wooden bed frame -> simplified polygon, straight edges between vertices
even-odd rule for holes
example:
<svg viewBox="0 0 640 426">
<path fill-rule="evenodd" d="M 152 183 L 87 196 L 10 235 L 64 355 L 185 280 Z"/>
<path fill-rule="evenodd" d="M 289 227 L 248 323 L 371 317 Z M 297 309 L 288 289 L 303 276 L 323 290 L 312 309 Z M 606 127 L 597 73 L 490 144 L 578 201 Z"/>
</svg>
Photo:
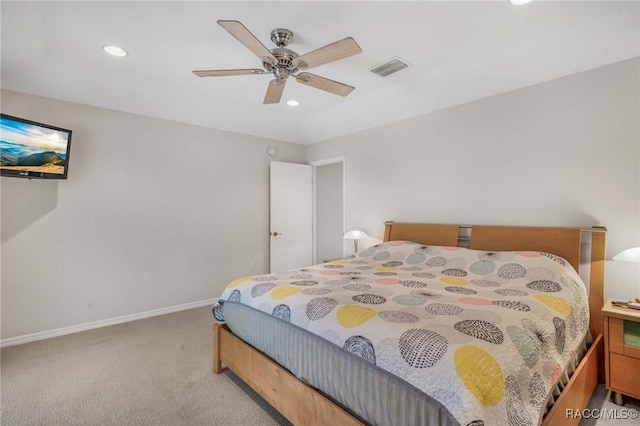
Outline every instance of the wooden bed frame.
<svg viewBox="0 0 640 426">
<path fill-rule="evenodd" d="M 582 228 L 558 228 L 491 226 L 469 226 L 386 222 L 385 227 L 384 241 L 408 240 L 427 245 L 467 246 L 472 249 L 491 251 L 544 251 L 563 257 L 578 271 L 580 266 L 581 238 L 583 232 L 591 232 L 590 279 L 589 287 L 590 329 L 594 341 L 543 422 L 543 426 L 578 425 L 580 418 L 567 418 L 567 410 L 575 411 L 586 407 L 598 382 L 603 382 L 603 330 L 604 324 L 601 309 L 604 304 L 605 227 Z M 296 425 L 364 425 L 361 421 L 317 390 L 305 384 L 280 365 L 233 334 L 226 325 L 216 323 L 214 327 L 213 350 L 213 371 L 218 374 L 224 364 L 290 421 Z M 470 229 L 470 239 L 460 234 L 464 228 Z"/>
</svg>

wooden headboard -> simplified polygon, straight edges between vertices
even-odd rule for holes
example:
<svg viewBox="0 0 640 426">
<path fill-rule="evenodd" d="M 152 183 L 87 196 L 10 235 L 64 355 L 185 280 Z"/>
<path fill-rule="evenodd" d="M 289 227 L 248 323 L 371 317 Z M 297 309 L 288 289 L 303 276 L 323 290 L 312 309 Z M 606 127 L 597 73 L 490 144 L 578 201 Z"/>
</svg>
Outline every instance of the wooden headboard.
<svg viewBox="0 0 640 426">
<path fill-rule="evenodd" d="M 495 226 L 473 226 L 469 248 L 477 250 L 492 251 L 538 251 L 552 253 L 565 259 L 578 271 L 580 267 L 581 233 L 580 228 L 558 228 Z"/>
<path fill-rule="evenodd" d="M 405 240 L 427 245 L 446 246 L 458 246 L 459 225 L 428 224 L 410 223 L 403 223 L 385 222 L 385 228 L 384 241 L 394 241 Z"/>
<path fill-rule="evenodd" d="M 603 332 L 603 320 L 601 309 L 604 304 L 604 272 L 606 227 L 582 228 L 527 227 L 511 226 L 465 226 L 470 232 L 469 248 L 486 251 L 543 251 L 563 257 L 578 271 L 580 267 L 581 237 L 583 232 L 592 232 L 591 245 L 589 291 L 590 313 L 591 318 L 590 329 L 594 338 Z M 458 246 L 461 225 L 452 225 L 385 222 L 384 241 L 405 240 L 427 245 L 450 246 Z"/>
</svg>

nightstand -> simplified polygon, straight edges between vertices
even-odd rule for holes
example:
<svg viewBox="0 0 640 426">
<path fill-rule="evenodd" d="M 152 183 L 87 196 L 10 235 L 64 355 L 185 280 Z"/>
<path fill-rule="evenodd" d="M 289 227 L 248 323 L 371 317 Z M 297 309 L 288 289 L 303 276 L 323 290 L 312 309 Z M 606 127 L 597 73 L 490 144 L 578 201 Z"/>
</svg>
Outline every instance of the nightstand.
<svg viewBox="0 0 640 426">
<path fill-rule="evenodd" d="M 619 405 L 623 405 L 622 394 L 640 399 L 640 310 L 613 306 L 609 299 L 602 309 L 604 320 L 605 360 L 606 387 L 613 392 L 614 402 Z"/>
</svg>

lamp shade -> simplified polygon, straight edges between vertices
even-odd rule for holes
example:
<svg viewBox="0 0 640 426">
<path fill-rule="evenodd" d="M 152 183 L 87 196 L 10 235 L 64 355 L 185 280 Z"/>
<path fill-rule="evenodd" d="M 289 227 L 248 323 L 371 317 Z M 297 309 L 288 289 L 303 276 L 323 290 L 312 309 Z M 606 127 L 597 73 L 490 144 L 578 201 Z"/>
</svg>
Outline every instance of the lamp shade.
<svg viewBox="0 0 640 426">
<path fill-rule="evenodd" d="M 358 230 L 352 230 L 344 234 L 343 238 L 346 239 L 352 239 L 354 242 L 354 251 L 357 255 L 358 249 L 358 240 L 368 238 L 368 236 L 365 232 Z"/>
<path fill-rule="evenodd" d="M 345 240 L 346 239 L 352 239 L 357 240 L 367 238 L 368 236 L 365 232 L 358 230 L 352 230 L 343 235 Z"/>
<path fill-rule="evenodd" d="M 612 259 L 617 261 L 636 262 L 640 262 L 640 247 L 633 248 L 627 249 L 615 255 Z"/>
</svg>

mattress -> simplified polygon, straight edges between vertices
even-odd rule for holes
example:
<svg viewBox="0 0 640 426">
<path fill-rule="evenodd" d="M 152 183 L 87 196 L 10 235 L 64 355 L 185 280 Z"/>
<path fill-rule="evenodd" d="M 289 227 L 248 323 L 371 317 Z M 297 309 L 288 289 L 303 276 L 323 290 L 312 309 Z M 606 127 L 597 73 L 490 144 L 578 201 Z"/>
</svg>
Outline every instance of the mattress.
<svg viewBox="0 0 640 426">
<path fill-rule="evenodd" d="M 507 252 L 493 253 L 455 248 L 422 246 L 407 241 L 380 244 L 351 259 L 278 274 L 243 278 L 230 284 L 221 298 L 222 306 L 214 309 L 219 320 L 222 314 L 234 333 L 271 357 L 306 382 L 322 391 L 369 424 L 539 424 L 548 405 L 576 366 L 588 343 L 588 306 L 584 286 L 575 272 L 563 259 L 545 253 L 527 252 Z"/>
</svg>

